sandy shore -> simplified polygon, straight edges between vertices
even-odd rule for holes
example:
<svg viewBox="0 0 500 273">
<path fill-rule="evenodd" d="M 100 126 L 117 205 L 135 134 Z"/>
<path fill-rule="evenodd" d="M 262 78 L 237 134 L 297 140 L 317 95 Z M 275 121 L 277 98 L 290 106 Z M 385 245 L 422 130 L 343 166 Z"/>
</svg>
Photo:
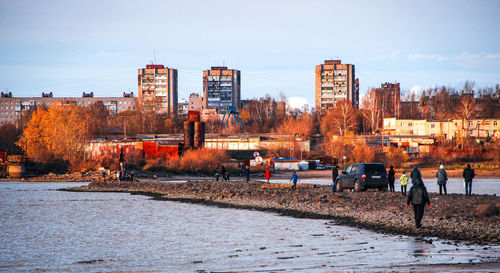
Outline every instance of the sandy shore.
<svg viewBox="0 0 500 273">
<path fill-rule="evenodd" d="M 331 193 L 331 188 L 327 186 L 303 185 L 296 190 L 292 190 L 289 185 L 274 184 L 233 182 L 200 181 L 183 183 L 151 182 L 93 182 L 87 186 L 68 189 L 74 191 L 121 192 L 149 195 L 157 199 L 199 203 L 210 205 L 275 212 L 284 215 L 303 218 L 333 219 L 336 223 L 365 228 L 386 233 L 440 238 L 445 239 L 465 241 L 482 244 L 489 243 L 500 244 L 500 215 L 490 217 L 476 218 L 472 215 L 473 208 L 480 204 L 500 204 L 500 197 L 484 195 L 474 195 L 470 198 L 460 194 L 452 194 L 444 196 L 429 194 L 434 207 L 427 209 L 422 223 L 424 227 L 420 229 L 414 228 L 413 211 L 405 206 L 405 199 L 400 193 L 382 192 L 355 192 Z"/>
</svg>

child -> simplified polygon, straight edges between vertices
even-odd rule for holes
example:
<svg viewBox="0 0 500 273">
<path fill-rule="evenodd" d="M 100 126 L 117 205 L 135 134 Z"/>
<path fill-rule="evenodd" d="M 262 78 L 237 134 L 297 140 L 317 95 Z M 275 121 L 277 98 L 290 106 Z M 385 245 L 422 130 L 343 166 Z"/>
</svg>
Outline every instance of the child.
<svg viewBox="0 0 500 273">
<path fill-rule="evenodd" d="M 403 196 L 406 196 L 407 188 L 407 183 L 409 179 L 407 175 L 406 176 L 405 171 L 403 171 L 403 172 L 400 178 L 399 178 L 401 186 L 401 191 Z"/>
<path fill-rule="evenodd" d="M 293 171 L 292 177 L 291 177 L 290 181 L 293 182 L 292 190 L 293 188 L 295 191 L 296 187 L 297 181 L 300 180 L 297 174 L 296 175 L 296 171 Z"/>
<path fill-rule="evenodd" d="M 270 172 L 269 168 L 267 168 L 265 173 L 264 175 L 267 180 L 267 183 L 270 183 L 270 181 L 269 181 L 271 176 L 271 172 Z"/>
</svg>

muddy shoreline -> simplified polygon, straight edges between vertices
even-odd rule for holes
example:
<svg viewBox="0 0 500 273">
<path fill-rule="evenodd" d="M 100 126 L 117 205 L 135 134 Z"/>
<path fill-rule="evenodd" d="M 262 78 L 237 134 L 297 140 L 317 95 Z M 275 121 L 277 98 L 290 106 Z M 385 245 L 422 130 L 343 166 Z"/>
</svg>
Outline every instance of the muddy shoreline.
<svg viewBox="0 0 500 273">
<path fill-rule="evenodd" d="M 331 187 L 312 185 L 300 185 L 297 190 L 291 190 L 290 185 L 270 184 L 255 182 L 247 183 L 239 182 L 192 181 L 184 183 L 156 182 L 93 182 L 86 186 L 64 189 L 69 191 L 88 192 L 117 192 L 146 195 L 158 200 L 169 200 L 229 208 L 246 209 L 270 212 L 292 217 L 316 219 L 327 219 L 332 220 L 339 224 L 363 228 L 382 233 L 423 237 L 437 237 L 443 239 L 469 242 L 479 244 L 500 244 L 500 215 L 488 217 L 477 218 L 472 215 L 475 207 L 480 204 L 500 204 L 500 197 L 485 195 L 474 195 L 470 198 L 460 194 L 453 194 L 442 196 L 430 193 L 430 197 L 434 207 L 426 209 L 421 229 L 414 228 L 413 211 L 405 206 L 405 199 L 400 193 L 382 192 L 355 192 L 331 193 Z"/>
<path fill-rule="evenodd" d="M 73 182 L 114 181 L 112 177 L 103 177 L 101 172 L 92 171 L 84 173 L 50 174 L 19 178 L 0 178 L 0 182 L 5 181 L 38 182 Z M 135 170 L 136 178 L 142 181 L 194 181 L 204 180 L 207 181 L 213 180 L 214 176 L 200 173 L 187 173 L 183 174 L 161 173 L 152 173 Z M 331 179 L 331 170 L 310 170 L 306 171 L 298 171 L 300 179 Z M 500 179 L 500 168 L 495 169 L 481 170 L 476 170 L 476 175 L 475 179 L 487 178 Z M 272 171 L 272 179 L 290 179 L 291 171 Z M 435 178 L 437 169 L 428 168 L 421 169 L 422 178 Z M 451 169 L 447 171 L 449 178 L 461 178 L 463 169 Z M 251 179 L 264 180 L 264 172 L 251 172 Z M 241 181 L 245 179 L 239 174 L 232 174 L 231 179 Z M 396 177 L 398 178 L 401 174 L 403 169 L 396 169 Z M 405 169 L 409 173 L 410 169 Z"/>
</svg>

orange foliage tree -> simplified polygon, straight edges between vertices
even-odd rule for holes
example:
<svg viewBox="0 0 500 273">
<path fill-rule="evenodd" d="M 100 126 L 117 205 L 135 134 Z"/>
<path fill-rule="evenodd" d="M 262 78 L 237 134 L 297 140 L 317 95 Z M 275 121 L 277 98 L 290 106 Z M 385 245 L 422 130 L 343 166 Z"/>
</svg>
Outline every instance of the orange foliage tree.
<svg viewBox="0 0 500 273">
<path fill-rule="evenodd" d="M 46 109 L 39 108 L 33 114 L 31 120 L 27 123 L 23 134 L 17 143 L 29 157 L 36 161 L 45 162 L 57 159 L 62 160 L 66 160 L 71 163 L 75 163 L 84 159 L 84 151 L 86 143 L 91 134 L 89 130 L 88 121 L 85 110 L 78 106 L 74 105 L 61 105 L 57 103 Z"/>
<path fill-rule="evenodd" d="M 347 133 L 356 131 L 358 124 L 358 116 L 357 111 L 352 105 L 350 101 L 344 100 L 346 101 L 339 101 L 336 106 L 328 111 L 325 116 L 322 117 L 320 127 L 321 131 L 324 136 L 338 135 L 339 136 L 345 136 Z"/>
<path fill-rule="evenodd" d="M 376 155 L 376 151 L 372 148 L 369 147 L 365 145 L 356 145 L 353 150 L 352 152 L 352 156 L 355 162 L 373 162 L 375 159 Z"/>
<path fill-rule="evenodd" d="M 298 135 L 305 139 L 309 139 L 313 132 L 313 117 L 307 112 L 302 113 L 302 114 L 295 117 L 291 115 L 284 119 L 281 123 L 275 130 L 276 133 L 281 134 L 289 134 Z"/>
</svg>

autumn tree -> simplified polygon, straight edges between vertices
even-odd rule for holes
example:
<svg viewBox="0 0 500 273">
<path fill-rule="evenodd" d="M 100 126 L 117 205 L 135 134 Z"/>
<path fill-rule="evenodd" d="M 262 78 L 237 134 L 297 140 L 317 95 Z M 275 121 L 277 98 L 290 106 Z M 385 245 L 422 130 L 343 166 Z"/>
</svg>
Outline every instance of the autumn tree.
<svg viewBox="0 0 500 273">
<path fill-rule="evenodd" d="M 313 132 L 313 118 L 309 112 L 305 112 L 301 114 L 296 116 L 290 115 L 286 117 L 288 118 L 283 119 L 281 123 L 276 127 L 274 131 L 279 134 L 287 134 L 298 135 L 305 139 L 309 139 Z"/>
<path fill-rule="evenodd" d="M 356 145 L 353 150 L 352 152 L 352 156 L 355 162 L 372 162 L 374 161 L 376 156 L 376 152 L 374 148 L 364 145 Z"/>
<path fill-rule="evenodd" d="M 47 110 L 40 108 L 34 112 L 31 119 L 27 124 L 22 136 L 17 143 L 30 158 L 36 161 L 47 162 L 57 159 L 66 160 L 71 163 L 83 160 L 86 141 L 90 138 L 91 134 L 89 130 L 88 121 L 85 110 L 79 106 L 73 105 L 61 105 L 56 103 L 51 106 Z"/>
<path fill-rule="evenodd" d="M 321 131 L 324 136 L 329 136 L 334 135 L 345 136 L 349 132 L 356 132 L 358 124 L 357 111 L 348 100 L 344 100 L 337 102 L 336 106 L 328 110 L 326 114 L 321 119 Z"/>
<path fill-rule="evenodd" d="M 109 110 L 104 106 L 102 102 L 96 102 L 87 107 L 84 108 L 86 113 L 85 113 L 87 120 L 89 134 L 94 137 L 100 135 L 106 135 L 108 132 L 107 120 L 109 116 Z"/>
<path fill-rule="evenodd" d="M 241 114 L 242 120 L 245 126 L 245 131 L 257 133 L 261 132 L 265 133 L 273 130 L 284 116 L 285 112 L 284 102 L 278 102 L 273 98 L 268 95 L 264 96 L 266 97 L 251 100 L 249 104 L 245 108 L 241 110 Z M 278 106 L 283 105 L 282 108 Z"/>
</svg>

